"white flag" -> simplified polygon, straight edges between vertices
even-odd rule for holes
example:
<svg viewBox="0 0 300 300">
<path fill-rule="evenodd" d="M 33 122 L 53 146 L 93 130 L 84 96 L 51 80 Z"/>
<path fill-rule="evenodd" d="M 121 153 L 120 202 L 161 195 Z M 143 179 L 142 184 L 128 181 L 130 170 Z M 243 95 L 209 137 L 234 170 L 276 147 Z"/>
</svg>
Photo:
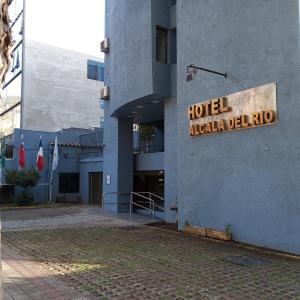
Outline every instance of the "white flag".
<svg viewBox="0 0 300 300">
<path fill-rule="evenodd" d="M 53 172 L 57 167 L 59 158 L 58 154 L 58 150 L 57 135 L 55 138 L 55 143 L 53 155 L 52 170 Z"/>
</svg>

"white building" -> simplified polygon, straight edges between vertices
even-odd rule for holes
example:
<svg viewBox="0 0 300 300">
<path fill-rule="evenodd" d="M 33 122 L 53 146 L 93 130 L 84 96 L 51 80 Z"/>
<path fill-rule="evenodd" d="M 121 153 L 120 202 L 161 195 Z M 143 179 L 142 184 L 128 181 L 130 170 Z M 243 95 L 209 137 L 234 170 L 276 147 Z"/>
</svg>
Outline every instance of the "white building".
<svg viewBox="0 0 300 300">
<path fill-rule="evenodd" d="M 104 79 L 104 65 L 102 60 L 88 55 L 40 43 L 26 38 L 26 24 L 27 20 L 23 8 L 23 0 L 13 0 L 9 7 L 14 43 L 12 66 L 6 77 L 2 90 L 2 100 L 0 100 L 0 136 L 12 134 L 14 128 L 47 131 L 55 131 L 65 128 L 73 127 L 84 128 L 99 127 L 103 122 L 103 111 L 100 107 L 100 92 Z"/>
</svg>

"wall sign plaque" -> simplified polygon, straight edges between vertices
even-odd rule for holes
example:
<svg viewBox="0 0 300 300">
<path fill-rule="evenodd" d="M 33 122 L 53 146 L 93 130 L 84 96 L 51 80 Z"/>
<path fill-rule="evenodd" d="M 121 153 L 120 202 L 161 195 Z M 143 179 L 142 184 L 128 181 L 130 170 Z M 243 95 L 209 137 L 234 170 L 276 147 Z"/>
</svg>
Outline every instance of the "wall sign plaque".
<svg viewBox="0 0 300 300">
<path fill-rule="evenodd" d="M 277 121 L 276 92 L 276 83 L 271 83 L 239 92 L 191 105 L 188 107 L 189 129 L 190 136 L 196 136 L 236 130 L 271 125 Z"/>
<path fill-rule="evenodd" d="M 106 184 L 109 185 L 111 184 L 111 176 L 112 175 L 108 174 L 106 176 Z"/>
</svg>

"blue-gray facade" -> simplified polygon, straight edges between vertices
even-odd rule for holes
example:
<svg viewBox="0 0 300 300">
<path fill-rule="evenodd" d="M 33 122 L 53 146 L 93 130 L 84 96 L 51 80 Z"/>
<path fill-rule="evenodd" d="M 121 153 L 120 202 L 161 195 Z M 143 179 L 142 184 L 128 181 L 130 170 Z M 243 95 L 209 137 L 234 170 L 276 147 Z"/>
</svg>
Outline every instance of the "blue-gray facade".
<svg viewBox="0 0 300 300">
<path fill-rule="evenodd" d="M 168 209 L 175 201 L 178 206 L 179 228 L 183 228 L 184 223 L 223 230 L 227 224 L 231 225 L 234 239 L 243 242 L 300 254 L 299 230 L 300 226 L 299 143 L 298 132 L 300 128 L 298 112 L 300 108 L 298 97 L 300 91 L 299 44 L 299 0 L 252 1 L 240 0 L 209 1 L 203 0 L 130 0 L 126 1 L 110 0 L 106 2 L 106 36 L 110 42 L 110 50 L 105 56 L 105 84 L 111 88 L 110 100 L 105 103 L 105 130 L 104 135 L 103 192 L 129 192 L 133 190 L 133 177 L 136 167 L 150 169 L 159 164 L 163 167 L 164 177 L 165 220 L 175 222 L 175 214 Z M 262 85 L 276 81 L 277 89 L 277 104 L 278 122 L 270 126 L 192 138 L 189 134 L 188 105 Z M 148 123 L 162 121 L 164 125 L 164 147 L 159 156 L 150 153 L 134 154 L 132 150 L 132 125 Z M 203 72 L 199 72 L 192 82 L 186 82 L 186 69 L 189 63 L 228 73 L 227 78 Z M 157 31 L 167 34 L 167 52 L 162 63 L 157 53 Z M 119 211 L 127 210 L 120 203 L 125 200 L 116 194 L 111 194 L 112 210 Z M 105 178 L 108 174 L 111 179 L 108 185 Z"/>
<path fill-rule="evenodd" d="M 49 192 L 52 167 L 53 153 L 55 138 L 57 135 L 59 155 L 58 167 L 53 171 L 52 192 L 52 202 L 66 202 L 79 201 L 85 203 L 90 203 L 90 192 L 89 173 L 103 173 L 103 168 L 102 164 L 103 158 L 102 152 L 103 142 L 103 130 L 99 129 L 88 130 L 90 129 L 69 128 L 56 132 L 35 131 L 19 129 L 14 129 L 14 134 L 5 138 L 6 148 L 7 150 L 10 146 L 13 150 L 13 156 L 5 159 L 5 166 L 1 180 L 2 188 L 5 188 L 5 170 L 19 168 L 18 161 L 19 157 L 18 153 L 21 142 L 21 136 L 23 135 L 25 154 L 25 169 L 32 168 L 36 168 L 36 162 L 39 145 L 40 137 L 42 137 L 44 168 L 39 172 L 40 179 L 37 185 L 31 191 L 34 196 L 35 202 L 44 202 L 50 200 L 50 192 Z M 61 174 L 72 175 L 78 178 L 78 182 L 77 187 L 72 186 L 76 191 L 69 190 L 61 191 L 59 179 Z M 101 204 L 101 192 L 99 198 L 99 204 Z M 17 189 L 14 194 L 18 193 Z M 12 198 L 7 200 L 13 200 Z"/>
</svg>

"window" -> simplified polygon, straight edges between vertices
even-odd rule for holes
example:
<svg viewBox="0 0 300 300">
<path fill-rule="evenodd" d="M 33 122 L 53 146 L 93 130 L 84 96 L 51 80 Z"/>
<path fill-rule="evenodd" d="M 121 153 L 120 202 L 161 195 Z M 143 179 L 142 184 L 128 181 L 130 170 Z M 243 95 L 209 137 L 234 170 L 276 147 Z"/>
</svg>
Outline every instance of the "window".
<svg viewBox="0 0 300 300">
<path fill-rule="evenodd" d="M 99 75 L 99 80 L 103 82 L 104 82 L 104 67 L 100 67 L 99 70 L 100 70 Z"/>
<path fill-rule="evenodd" d="M 20 76 L 18 75 L 22 70 L 22 43 L 20 43 L 13 49 L 12 54 L 12 59 L 11 66 L 9 72 L 6 74 L 5 79 L 5 84 L 9 83 L 14 77 L 17 78 L 16 76 Z M 21 80 L 19 79 L 17 80 L 20 80 L 20 87 L 21 85 Z"/>
<path fill-rule="evenodd" d="M 88 60 L 87 63 L 87 78 L 89 79 L 96 80 L 104 82 L 104 63 L 91 60 Z"/>
<path fill-rule="evenodd" d="M 15 187 L 12 185 L 2 185 L 2 187 L 0 189 L 0 203 L 9 203 L 13 202 L 13 197 L 15 194 Z"/>
<path fill-rule="evenodd" d="M 98 70 L 97 66 L 92 65 L 88 65 L 88 69 L 87 74 L 88 79 L 97 80 L 98 76 Z"/>
<path fill-rule="evenodd" d="M 5 146 L 5 150 L 4 153 L 5 159 L 13 159 L 13 149 L 14 149 L 13 145 L 6 144 Z"/>
<path fill-rule="evenodd" d="M 175 28 L 170 31 L 170 63 L 172 64 L 176 64 L 177 62 L 177 35 L 176 28 Z"/>
<path fill-rule="evenodd" d="M 100 100 L 100 109 L 104 109 L 105 107 L 105 102 L 102 100 Z"/>
<path fill-rule="evenodd" d="M 162 28 L 162 27 L 157 26 L 156 29 L 156 61 L 162 63 L 167 64 L 167 30 Z"/>
<path fill-rule="evenodd" d="M 59 173 L 59 193 L 79 193 L 79 173 Z"/>
<path fill-rule="evenodd" d="M 0 136 L 5 136 L 13 133 L 14 128 L 20 128 L 20 119 L 21 113 L 20 104 L 10 110 L 0 116 Z"/>
<path fill-rule="evenodd" d="M 175 6 L 177 1 L 175 0 L 169 0 L 170 7 Z"/>
<path fill-rule="evenodd" d="M 4 85 L 4 87 L 2 91 L 2 98 L 0 104 L 0 114 L 11 108 L 16 105 L 21 101 L 21 96 L 22 78 L 22 74 L 19 74 L 19 75 L 9 82 L 8 84 Z"/>
<path fill-rule="evenodd" d="M 104 116 L 100 116 L 100 128 L 104 128 Z"/>
</svg>

